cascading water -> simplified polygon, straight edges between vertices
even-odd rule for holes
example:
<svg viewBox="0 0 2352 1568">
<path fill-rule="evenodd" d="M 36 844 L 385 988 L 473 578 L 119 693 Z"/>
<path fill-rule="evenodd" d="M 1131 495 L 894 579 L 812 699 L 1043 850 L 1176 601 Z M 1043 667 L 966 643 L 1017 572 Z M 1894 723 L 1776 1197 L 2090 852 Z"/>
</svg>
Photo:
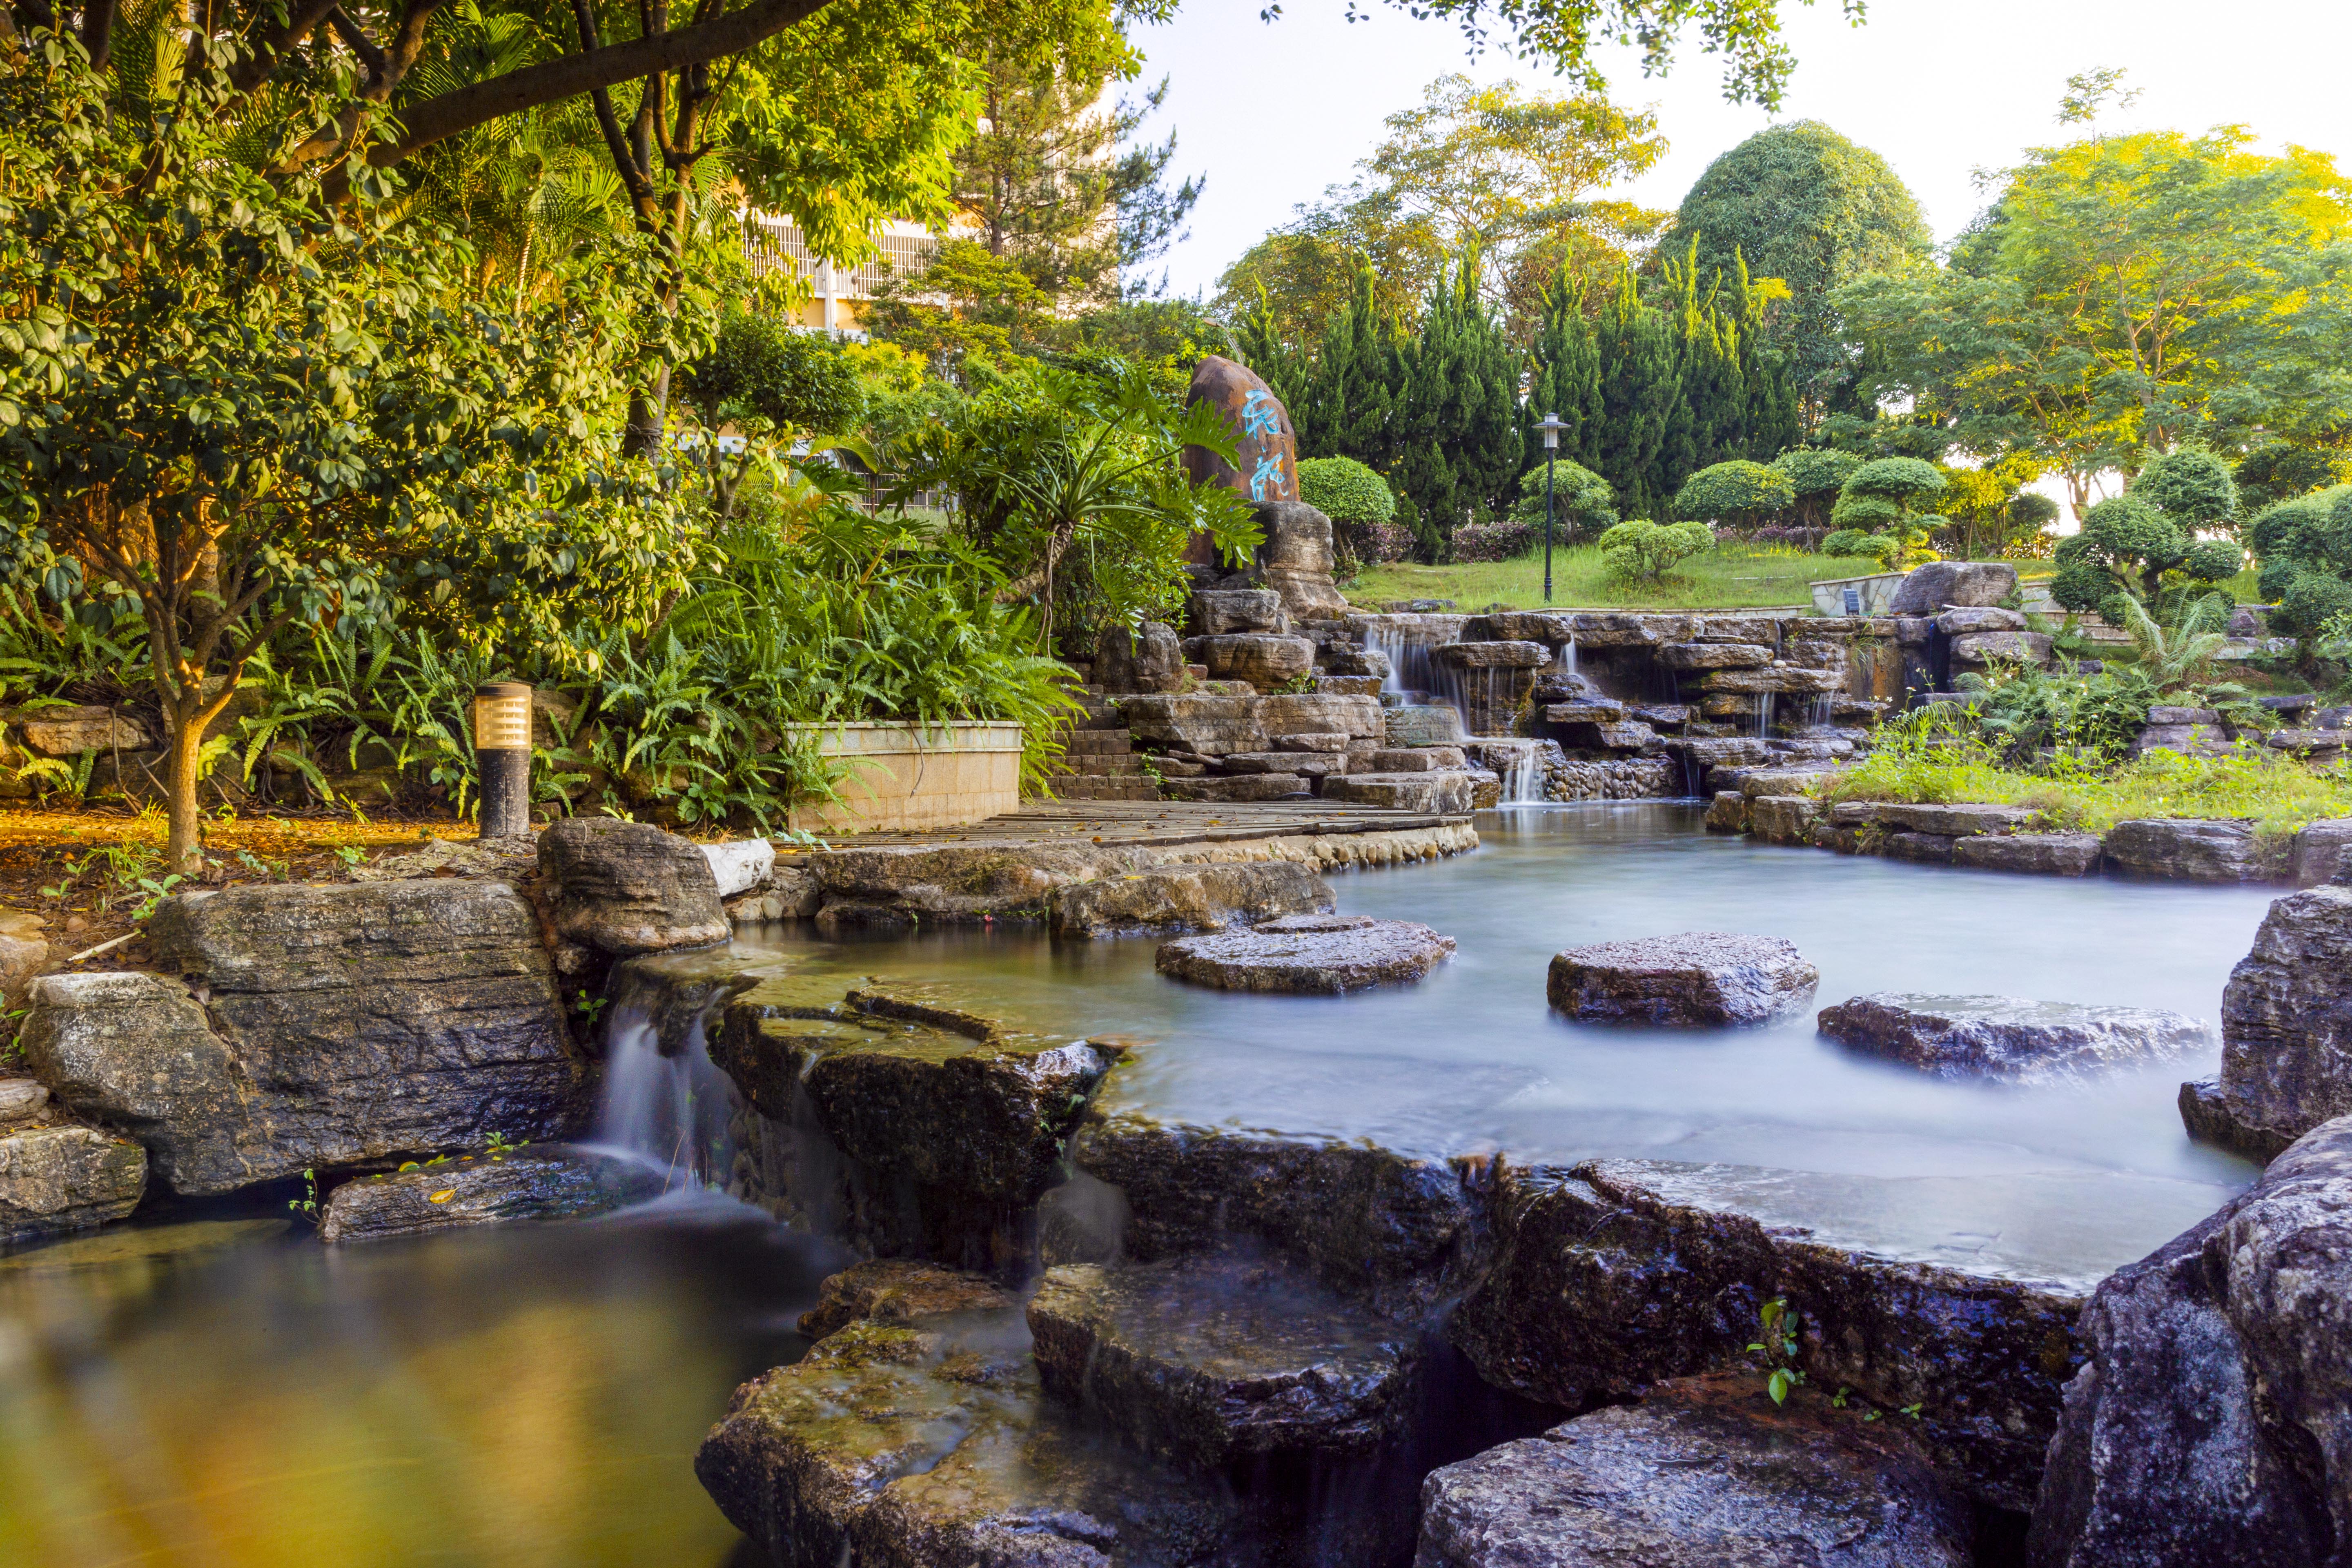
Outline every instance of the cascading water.
<svg viewBox="0 0 2352 1568">
<path fill-rule="evenodd" d="M 1519 752 L 1503 778 L 1502 801 L 1507 805 L 1542 804 L 1546 799 L 1544 770 L 1537 746 L 1528 746 Z"/>
<path fill-rule="evenodd" d="M 710 1020 L 748 982 L 735 963 L 709 964 L 708 953 L 628 960 L 613 971 L 605 1022 L 606 1060 L 595 1141 L 666 1171 L 670 1186 L 720 1186 L 727 1182 L 734 1161 L 729 1082 L 709 1058 L 705 1039 Z"/>
<path fill-rule="evenodd" d="M 1751 719 L 1751 734 L 1757 739 L 1767 739 L 1770 737 L 1775 718 L 1777 694 L 1767 691 L 1754 694 Z"/>
</svg>

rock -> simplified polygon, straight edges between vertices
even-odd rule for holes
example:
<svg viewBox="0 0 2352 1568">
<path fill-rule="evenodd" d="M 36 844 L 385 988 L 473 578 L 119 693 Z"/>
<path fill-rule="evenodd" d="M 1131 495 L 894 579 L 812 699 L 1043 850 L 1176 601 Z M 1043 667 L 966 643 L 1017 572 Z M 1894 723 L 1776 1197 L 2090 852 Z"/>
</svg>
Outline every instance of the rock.
<svg viewBox="0 0 2352 1568">
<path fill-rule="evenodd" d="M 1365 916 L 1297 915 L 1264 921 L 1252 931 L 1181 939 L 1159 948 L 1156 967 L 1171 977 L 1230 990 L 1338 994 L 1379 984 L 1417 981 L 1454 951 L 1454 941 L 1416 922 L 1375 920 Z"/>
<path fill-rule="evenodd" d="M 1317 753 L 1344 755 L 1349 749 L 1350 736 L 1337 732 L 1314 732 L 1292 735 L 1275 735 L 1270 737 L 1270 744 L 1276 752 Z M 1262 755 L 1265 753 L 1240 753 Z"/>
<path fill-rule="evenodd" d="M 798 1320 L 798 1330 L 812 1340 L 822 1339 L 857 1320 L 904 1326 L 972 1312 L 1004 1312 L 1019 1305 L 1015 1298 L 984 1277 L 912 1259 L 893 1258 L 866 1260 L 828 1277 L 821 1283 L 818 1304 Z"/>
<path fill-rule="evenodd" d="M 1046 1393 L 1099 1422 L 1142 1450 L 1214 1468 L 1275 1456 L 1323 1457 L 1370 1450 L 1398 1436 L 1408 1413 L 1417 1347 L 1411 1332 L 1338 1297 L 1300 1267 L 1276 1258 L 1220 1251 L 1110 1268 L 1091 1263 L 1048 1269 L 1026 1309 L 1038 1372 Z"/>
<path fill-rule="evenodd" d="M 1234 633 L 1288 634 L 1289 617 L 1281 595 L 1270 589 L 1198 590 L 1191 596 L 1191 625 L 1196 635 L 1213 636 Z"/>
<path fill-rule="evenodd" d="M 709 865 L 721 899 L 731 898 L 766 880 L 774 869 L 775 856 L 773 847 L 764 837 L 698 847 Z"/>
<path fill-rule="evenodd" d="M 1878 992 L 1822 1010 L 1817 1021 L 1821 1034 L 1854 1049 L 1946 1079 L 1993 1078 L 2015 1081 L 2043 1081 L 2105 1068 L 2177 1056 L 2207 1045 L 2211 1030 L 2203 1020 L 2166 1011 L 2034 1001 L 1994 995 L 1935 995 Z"/>
<path fill-rule="evenodd" d="M 1948 864 L 1952 862 L 1957 837 L 1951 835 L 1926 833 L 1909 830 L 1889 833 L 1880 843 L 1878 852 L 1885 858 L 1927 864 Z"/>
<path fill-rule="evenodd" d="M 1180 639 L 1173 628 L 1160 622 L 1146 622 L 1132 633 L 1121 626 L 1107 627 L 1097 646 L 1093 673 L 1095 680 L 1108 693 L 1171 693 L 1181 690 L 1188 678 Z"/>
<path fill-rule="evenodd" d="M 139 752 L 153 746 L 157 742 L 136 718 L 102 706 L 60 706 L 22 710 L 12 716 L 17 722 L 29 749 L 50 758 L 75 758 L 85 751 Z"/>
<path fill-rule="evenodd" d="M 828 1336 L 796 1363 L 773 1369 L 741 1387 L 695 1457 L 695 1472 L 726 1517 L 782 1568 L 841 1568 L 841 1564 L 955 1564 L 991 1568 L 1141 1568 L 1192 1563 L 1257 1568 L 1267 1561 L 1239 1547 L 1244 1521 L 1227 1488 L 1144 1459 L 1079 1428 L 1044 1403 L 1017 1313 L 935 1329 L 856 1322 Z"/>
<path fill-rule="evenodd" d="M 179 982 L 146 973 L 48 975 L 36 982 L 23 1044 L 33 1070 L 74 1112 L 146 1144 L 158 1177 L 179 1194 L 220 1193 L 295 1173 L 483 1145 L 491 1132 L 532 1141 L 561 1137 L 585 1114 L 590 1076 L 563 1024 L 532 906 L 503 882 L 447 879 L 333 886 L 252 886 L 168 898 L 149 923 L 154 962 L 207 991 L 207 1006 Z"/>
<path fill-rule="evenodd" d="M 1214 757 L 1236 751 L 1250 752 L 1265 750 L 1266 733 L 1259 720 L 1260 701 L 1255 698 L 1194 694 L 1148 694 L 1130 698 L 1121 705 L 1121 713 L 1135 738 L 1144 743 Z M 1286 732 L 1298 726 L 1276 725 Z"/>
<path fill-rule="evenodd" d="M 1929 616 L 1948 606 L 1973 607 L 1997 605 L 2017 589 L 2016 567 L 2003 563 L 1935 562 L 1913 569 L 1897 587 L 1885 614 L 1891 617 Z"/>
<path fill-rule="evenodd" d="M 1771 647 L 1733 643 L 1668 644 L 1657 649 L 1657 661 L 1667 668 L 1687 670 L 1717 670 L 1768 667 L 1775 660 Z"/>
<path fill-rule="evenodd" d="M 373 862 L 353 865 L 343 873 L 353 881 L 384 881 L 454 876 L 497 879 L 517 886 L 536 877 L 538 854 L 536 835 L 526 833 L 502 837 L 480 838 L 469 841 L 431 840 L 411 853 L 383 856 Z"/>
<path fill-rule="evenodd" d="M 1234 924 L 1246 925 L 1274 916 L 1328 911 L 1335 906 L 1331 889 L 1307 867 L 1288 860 L 1171 866 L 1104 877 L 1055 889 L 1045 897 L 1049 930 L 1058 938 L 1095 938 L 1172 931 L 1221 931 Z"/>
<path fill-rule="evenodd" d="M 2096 869 L 2101 859 L 2101 842 L 2095 834 L 2063 832 L 2044 834 L 1975 835 L 1954 839 L 1952 863 L 1975 868 L 2063 876 L 2084 876 Z"/>
<path fill-rule="evenodd" d="M 1700 689 L 1710 694 L 1759 695 L 1821 695 L 1841 690 L 1845 684 L 1843 671 L 1814 668 L 1786 663 L 1776 663 L 1765 668 L 1718 668 L 1701 677 Z"/>
<path fill-rule="evenodd" d="M 1297 502 L 1296 430 L 1287 409 L 1265 381 L 1245 366 L 1223 356 L 1208 355 L 1194 367 L 1187 394 L 1187 406 L 1205 402 L 1216 408 L 1235 445 L 1238 467 L 1205 447 L 1185 447 L 1181 456 L 1183 468 L 1195 485 L 1213 485 L 1237 491 L 1254 502 Z"/>
<path fill-rule="evenodd" d="M 1874 820 L 1891 828 L 1956 837 L 1979 835 L 2009 833 L 2029 825 L 2038 814 L 2030 808 L 1984 804 L 1913 804 L 1885 802 L 1875 804 Z"/>
<path fill-rule="evenodd" d="M 1572 639 L 1572 617 L 1554 612 L 1502 611 L 1466 617 L 1458 633 L 1463 641 L 1532 641 L 1556 648 Z"/>
<path fill-rule="evenodd" d="M 1814 764 L 1801 767 L 1770 766 L 1741 768 L 1716 768 L 1709 781 L 1718 788 L 1735 790 L 1751 800 L 1772 795 L 1801 795 L 1832 775 L 1831 770 Z"/>
<path fill-rule="evenodd" d="M 1694 766 L 1709 768 L 1726 766 L 1752 766 L 1765 763 L 1773 754 L 1765 742 L 1760 740 L 1740 737 L 1691 739 L 1678 738 L 1664 742 L 1665 749 L 1672 754 L 1687 759 Z"/>
<path fill-rule="evenodd" d="M 1689 722 L 1693 715 L 1692 708 L 1684 704 L 1648 704 L 1632 708 L 1631 717 L 1660 730 L 1678 730 Z"/>
<path fill-rule="evenodd" d="M 1504 783 L 1502 775 L 1486 769 L 1474 769 L 1467 773 L 1471 794 L 1471 808 L 1476 812 L 1496 809 L 1501 803 Z"/>
<path fill-rule="evenodd" d="M 1748 798 L 1737 790 L 1717 791 L 1712 797 L 1704 823 L 1706 830 L 1712 833 L 1742 834 L 1748 831 L 1749 817 Z"/>
<path fill-rule="evenodd" d="M 1299 772 L 1244 774 L 1216 778 L 1168 779 L 1162 786 L 1162 795 L 1169 800 L 1242 803 L 1308 796 L 1312 790 L 1311 781 Z"/>
<path fill-rule="evenodd" d="M 1506 641 L 1464 641 L 1443 644 L 1433 649 L 1433 656 L 1441 663 L 1456 669 L 1479 669 L 1500 668 L 1528 669 L 1540 668 L 1551 663 L 1551 650 L 1541 642 L 1513 640 Z"/>
<path fill-rule="evenodd" d="M 49 1100 L 49 1090 L 36 1079 L 26 1078 L 0 1078 L 0 1125 L 34 1119 L 41 1114 Z"/>
<path fill-rule="evenodd" d="M 777 1165 L 760 1173 L 762 1187 L 802 1216 L 836 1215 L 845 1238 L 882 1254 L 917 1253 L 958 1267 L 1004 1268 L 1024 1254 L 1024 1218 L 1057 1173 L 1064 1142 L 1093 1089 L 1118 1056 L 1117 1047 L 1046 1039 L 1009 1032 L 956 1005 L 953 994 L 925 990 L 835 990 L 789 977 L 764 982 L 730 1002 L 709 1046 L 710 1058 L 767 1123 Z M 803 1147 L 812 1134 L 824 1140 L 821 1151 Z"/>
<path fill-rule="evenodd" d="M 1184 646 L 1188 657 L 1206 666 L 1213 679 L 1244 680 L 1261 692 L 1269 692 L 1312 672 L 1315 646 L 1306 638 L 1265 634 L 1228 634 L 1188 639 Z"/>
<path fill-rule="evenodd" d="M 47 923 L 46 919 L 0 905 L 0 997 L 11 1003 L 21 1002 L 32 979 L 48 962 L 48 946 L 42 933 Z"/>
<path fill-rule="evenodd" d="M 2198 1131 L 2216 1142 L 2265 1156 L 2323 1122 L 2352 1111 L 2352 888 L 2327 886 L 2296 892 L 2273 901 L 2248 953 L 2233 969 L 2221 998 L 2222 1064 L 2218 1085 L 2201 1096 Z"/>
<path fill-rule="evenodd" d="M 1748 832 L 1775 844 L 1793 845 L 1810 842 L 1812 826 L 1820 815 L 1820 804 L 1805 796 L 1764 796 L 1748 801 Z"/>
<path fill-rule="evenodd" d="M 1589 699 L 1570 702 L 1549 704 L 1543 710 L 1543 717 L 1546 722 L 1555 725 L 1620 723 L 1628 720 L 1626 705 L 1612 700 Z"/>
<path fill-rule="evenodd" d="M 139 1144 L 79 1126 L 11 1127 L 0 1123 L 0 1246 L 95 1226 L 127 1216 L 138 1205 L 145 1188 L 148 1157 Z"/>
<path fill-rule="evenodd" d="M 1401 1321 L 1418 1321 L 1443 1298 L 1461 1289 L 1475 1266 L 1479 1226 L 1461 1177 L 1445 1166 L 1357 1141 L 1257 1135 L 1156 1121 L 1132 1113 L 1110 1116 L 1080 1129 L 1069 1147 L 1076 1180 L 1048 1194 L 1040 1216 L 1044 1259 L 1046 1263 L 1154 1261 L 1258 1240 L 1307 1265 L 1319 1280 Z"/>
<path fill-rule="evenodd" d="M 666 1188 L 666 1176 L 644 1163 L 562 1145 L 525 1147 L 510 1152 L 478 1155 L 384 1174 L 360 1177 L 333 1188 L 320 1221 L 320 1239 L 328 1243 L 370 1240 L 440 1229 L 513 1222 L 544 1222 L 590 1217 L 658 1197 Z"/>
<path fill-rule="evenodd" d="M 2027 619 L 2021 612 L 1995 607 L 1963 607 L 1947 610 L 1934 617 L 1935 626 L 1948 637 L 1958 637 L 1966 635 L 1996 632 L 2022 632 L 2028 628 Z"/>
<path fill-rule="evenodd" d="M 1228 774 L 1278 773 L 1295 776 L 1304 781 L 1306 787 L 1311 788 L 1316 782 L 1335 773 L 1345 773 L 1349 765 L 1344 752 L 1232 752 L 1218 760 L 1218 766 Z M 1336 742 L 1342 737 L 1329 737 Z"/>
<path fill-rule="evenodd" d="M 2218 1079 L 2183 1082 L 2177 1097 L 2177 1106 L 2186 1131 L 2193 1141 L 2210 1144 L 2261 1163 L 2268 1163 L 2294 1142 L 2297 1135 L 2286 1127 L 2263 1121 L 2265 1112 L 2225 1092 Z"/>
<path fill-rule="evenodd" d="M 2156 726 L 2203 725 L 2209 726 L 2219 725 L 2221 721 L 2219 712 L 2210 708 L 2156 705 L 2148 709 L 2147 723 Z"/>
<path fill-rule="evenodd" d="M 1258 717 L 1265 731 L 1271 734 L 1328 733 L 1360 738 L 1379 738 L 1385 733 L 1387 716 L 1376 697 L 1315 693 L 1268 696 L 1257 703 Z"/>
<path fill-rule="evenodd" d="M 1458 711 L 1452 707 L 1409 705 L 1385 710 L 1384 738 L 1391 748 L 1408 748 L 1434 745 L 1460 745 L 1465 738 Z"/>
<path fill-rule="evenodd" d="M 2078 1363 L 2069 1335 L 2081 1299 L 2006 1279 L 1874 1256 L 1812 1240 L 1801 1230 L 1760 1224 L 1723 1199 L 1726 1168 L 1636 1161 L 1594 1161 L 1569 1169 L 1505 1169 L 1487 1205 L 1495 1258 L 1447 1329 L 1486 1380 L 1521 1395 L 1573 1408 L 1643 1394 L 1671 1378 L 1749 1368 L 1762 1305 L 1785 1300 L 1801 1367 L 1814 1390 L 1851 1389 L 1864 1403 L 1890 1412 L 1918 1406 L 1918 1420 L 1906 1424 L 1939 1474 L 1973 1497 L 2015 1512 L 2031 1506 L 2045 1446 L 2058 1421 L 2062 1386 Z"/>
<path fill-rule="evenodd" d="M 2079 1332 L 2090 1363 L 2070 1386 L 2033 1517 L 2028 1551 L 2037 1568 L 2249 1568 L 2328 1562 L 2338 1552 L 2352 1486 L 2346 1448 L 2352 1385 L 2346 1373 L 2342 1303 L 2352 1297 L 2352 1256 L 2342 1217 L 2352 1205 L 2352 1121 L 2335 1120 L 2315 1129 L 2273 1163 L 2258 1183 L 2204 1222 L 2100 1283 L 2083 1314 Z"/>
<path fill-rule="evenodd" d="M 1834 1410 L 1827 1396 L 1800 1387 L 1784 1406 L 1770 1402 L 1757 1373 L 1674 1383 L 1639 1405 L 1604 1409 L 1431 1472 L 1424 1483 L 1417 1568 L 1966 1568 L 1973 1562 L 1971 1517 L 1967 1502 L 1941 1482 L 1891 1423 L 1864 1424 L 1860 1409 Z"/>
<path fill-rule="evenodd" d="M 2294 842 L 2291 859 L 2293 879 L 2300 887 L 2311 887 L 2334 881 L 2347 864 L 2346 850 L 2352 847 L 2352 818 L 2338 818 L 2311 823 L 2298 832 Z"/>
<path fill-rule="evenodd" d="M 1586 612 L 1558 616 L 1569 634 L 1567 639 L 1585 647 L 1656 647 L 1664 644 L 1689 641 L 1703 624 L 1696 616 L 1634 612 Z"/>
<path fill-rule="evenodd" d="M 1352 773 L 1326 779 L 1322 791 L 1324 798 L 1427 815 L 1457 815 L 1474 809 L 1470 777 L 1465 772 L 1441 772 Z"/>
<path fill-rule="evenodd" d="M 1723 932 L 1689 932 L 1569 949 L 1554 956 L 1548 973 L 1547 993 L 1550 1006 L 1578 1019 L 1682 1026 L 1709 1026 L 1761 1023 L 1808 1002 L 1819 979 L 1818 970 L 1783 939 Z"/>
<path fill-rule="evenodd" d="M 1262 502 L 1253 510 L 1265 538 L 1257 553 L 1255 570 L 1265 584 L 1278 592 L 1294 619 L 1337 618 L 1346 614 L 1349 607 L 1332 582 L 1332 573 L 1336 559 L 1332 524 L 1328 517 L 1312 506 L 1292 500 Z"/>
<path fill-rule="evenodd" d="M 600 818 L 568 817 L 540 835 L 541 872 L 553 883 L 554 923 L 559 933 L 569 940 L 620 957 L 684 947 L 709 946 L 727 940 L 731 933 L 710 863 L 692 843 L 650 825 Z"/>
<path fill-rule="evenodd" d="M 834 914 L 842 909 L 878 911 L 901 927 L 917 919 L 940 922 L 1044 917 L 1047 894 L 1056 887 L 1135 868 L 1135 857 L 1124 851 L 1085 845 L 1016 847 L 974 843 L 929 846 L 886 846 L 839 847 L 809 857 L 805 866 L 821 888 L 824 906 L 818 921 L 866 918 Z"/>
<path fill-rule="evenodd" d="M 1971 633 L 1950 639 L 1949 657 L 1957 664 L 1984 666 L 1997 661 L 2021 663 L 2047 667 L 2054 654 L 2053 638 L 2044 634 L 2023 631 L 1990 631 Z"/>
<path fill-rule="evenodd" d="M 1410 773 L 1461 770 L 1468 766 L 1463 747 L 1433 745 L 1414 748 L 1379 749 L 1370 753 L 1369 771 L 1379 773 Z"/>
<path fill-rule="evenodd" d="M 2110 868 L 2127 875 L 2203 881 L 2233 882 L 2266 880 L 2270 869 L 2259 851 L 2250 822 L 2223 819 L 2131 819 L 2116 824 L 2103 839 L 2103 855 Z"/>
<path fill-rule="evenodd" d="M 2210 725 L 2193 724 L 2164 726 L 2151 725 L 2141 730 L 2133 740 L 2132 752 L 2135 756 L 2144 755 L 2152 751 L 2162 750 L 2195 756 L 2219 756 L 2231 754 L 2236 747 L 2222 730 Z"/>
</svg>

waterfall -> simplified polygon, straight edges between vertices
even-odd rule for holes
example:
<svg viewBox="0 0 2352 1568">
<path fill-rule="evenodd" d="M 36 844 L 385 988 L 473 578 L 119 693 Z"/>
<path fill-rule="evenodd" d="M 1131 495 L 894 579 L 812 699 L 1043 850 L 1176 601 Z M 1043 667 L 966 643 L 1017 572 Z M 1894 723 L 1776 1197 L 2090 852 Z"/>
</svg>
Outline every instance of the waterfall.
<svg viewBox="0 0 2352 1568">
<path fill-rule="evenodd" d="M 1559 662 L 1562 673 L 1573 679 L 1579 675 L 1578 663 L 1578 649 L 1575 637 L 1571 635 L 1560 650 Z"/>
<path fill-rule="evenodd" d="M 711 1018 L 750 982 L 731 960 L 713 965 L 709 953 L 634 959 L 616 967 L 608 984 L 605 1070 L 594 1137 L 597 1143 L 623 1151 L 668 1173 L 672 1186 L 719 1186 L 727 1182 L 734 1161 L 730 1085 L 706 1052 L 706 1031 Z"/>
<path fill-rule="evenodd" d="M 1752 732 L 1757 739 L 1767 739 L 1770 737 L 1775 716 L 1776 693 L 1759 692 L 1753 695 Z"/>
<path fill-rule="evenodd" d="M 1504 777 L 1502 798 L 1505 805 L 1541 804 L 1546 800 L 1544 773 L 1538 746 L 1528 746 L 1519 752 Z"/>
</svg>

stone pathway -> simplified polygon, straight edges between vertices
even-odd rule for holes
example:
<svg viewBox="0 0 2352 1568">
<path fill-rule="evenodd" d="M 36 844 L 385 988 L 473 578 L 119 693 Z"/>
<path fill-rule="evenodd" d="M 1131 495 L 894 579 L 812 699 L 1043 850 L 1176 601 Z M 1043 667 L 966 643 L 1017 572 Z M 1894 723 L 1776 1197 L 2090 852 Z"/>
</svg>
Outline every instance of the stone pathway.
<svg viewBox="0 0 2352 1568">
<path fill-rule="evenodd" d="M 961 828 L 872 833 L 825 838 L 833 849 L 968 844 L 1015 845 L 1167 845 L 1223 842 L 1307 834 L 1361 834 L 1425 828 L 1469 823 L 1469 813 L 1421 813 L 1327 801 L 1244 804 L 1158 801 L 1066 801 L 1040 799 L 1025 800 L 1020 810 Z"/>
</svg>

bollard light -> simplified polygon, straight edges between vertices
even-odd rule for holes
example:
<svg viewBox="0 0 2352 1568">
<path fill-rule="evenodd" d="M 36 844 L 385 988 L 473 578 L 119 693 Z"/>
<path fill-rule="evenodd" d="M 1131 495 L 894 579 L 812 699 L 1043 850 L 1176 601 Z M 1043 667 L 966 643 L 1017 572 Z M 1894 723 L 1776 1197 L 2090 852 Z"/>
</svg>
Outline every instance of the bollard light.
<svg viewBox="0 0 2352 1568">
<path fill-rule="evenodd" d="M 1568 426 L 1555 412 L 1549 412 L 1535 427 L 1541 432 L 1547 455 L 1546 461 L 1545 563 L 1543 593 L 1544 604 L 1550 605 L 1553 593 L 1552 582 L 1553 494 L 1553 463 L 1560 431 Z"/>
<path fill-rule="evenodd" d="M 473 712 L 474 741 L 480 778 L 480 836 L 484 838 L 508 837 L 530 832 L 530 786 L 532 687 L 520 681 L 499 681 L 477 687 Z"/>
</svg>

